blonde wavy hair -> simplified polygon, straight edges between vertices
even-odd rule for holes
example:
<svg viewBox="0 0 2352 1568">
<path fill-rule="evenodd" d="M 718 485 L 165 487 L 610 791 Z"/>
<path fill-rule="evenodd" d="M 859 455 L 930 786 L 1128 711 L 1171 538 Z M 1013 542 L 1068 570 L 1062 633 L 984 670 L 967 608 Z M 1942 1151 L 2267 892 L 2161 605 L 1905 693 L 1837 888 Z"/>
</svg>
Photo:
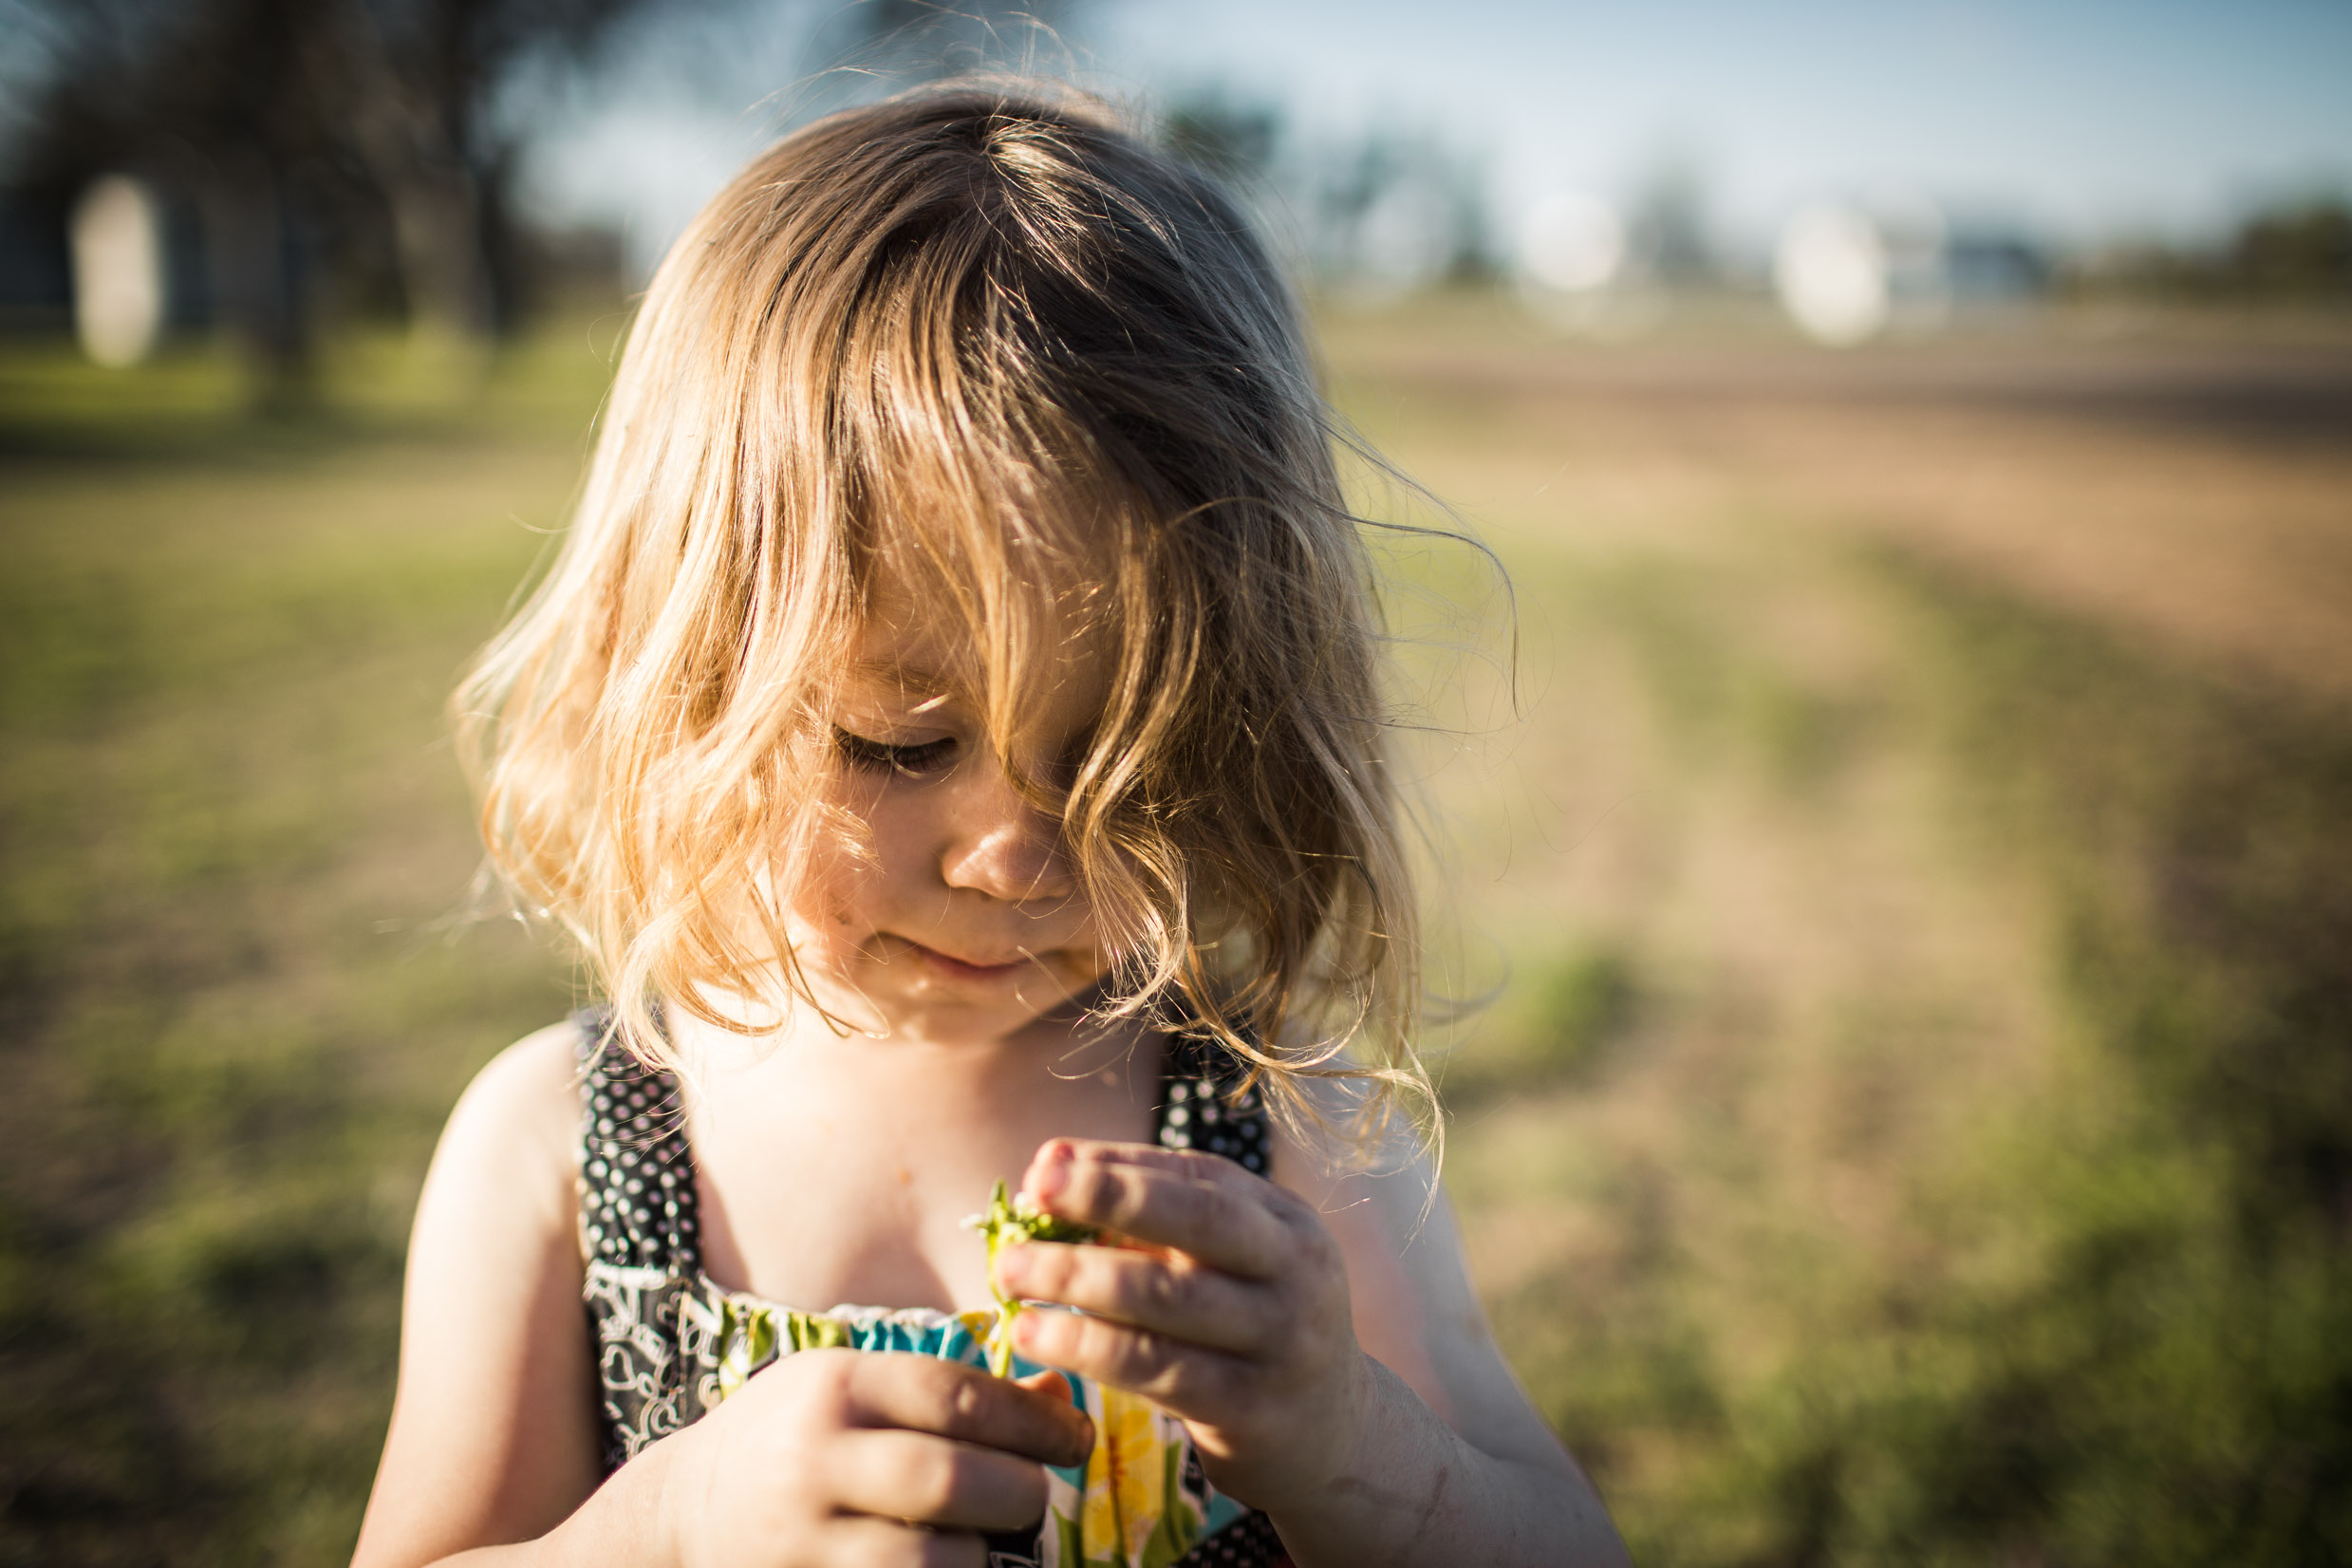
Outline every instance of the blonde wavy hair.
<svg viewBox="0 0 2352 1568">
<path fill-rule="evenodd" d="M 468 673 L 453 700 L 494 869 L 524 905 L 570 934 L 640 1055 L 668 1061 L 654 999 L 726 1028 L 701 988 L 815 1005 L 783 928 L 812 843 L 829 825 L 814 783 L 839 760 L 825 715 L 880 569 L 915 573 L 937 611 L 966 628 L 990 743 L 1008 759 L 1023 688 L 1075 584 L 1109 668 L 1108 700 L 1068 773 L 1014 781 L 1060 821 L 1078 887 L 1115 924 L 1104 1014 L 1148 1017 L 1223 1043 L 1292 1128 L 1323 1123 L 1307 1079 L 1356 1079 L 1367 1114 L 1434 1109 L 1414 1048 L 1419 999 L 1416 922 L 1379 673 L 1380 605 L 1366 528 L 1342 496 L 1332 420 L 1315 386 L 1296 303 L 1240 210 L 1210 179 L 1153 150 L 1092 102 L 1032 84 L 931 89 L 819 120 L 761 155 L 700 213 L 662 264 L 627 339 L 577 513 L 548 574 Z"/>
</svg>

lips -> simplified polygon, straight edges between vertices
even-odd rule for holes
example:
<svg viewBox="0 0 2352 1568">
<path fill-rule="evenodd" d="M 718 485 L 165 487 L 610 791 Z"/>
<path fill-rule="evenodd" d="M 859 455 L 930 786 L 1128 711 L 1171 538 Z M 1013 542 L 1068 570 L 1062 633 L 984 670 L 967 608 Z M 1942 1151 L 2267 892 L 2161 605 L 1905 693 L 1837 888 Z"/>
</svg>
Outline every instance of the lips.
<svg viewBox="0 0 2352 1568">
<path fill-rule="evenodd" d="M 1034 960 L 1017 954 L 1008 959 L 982 962 L 946 953 L 909 939 L 900 938 L 915 957 L 928 967 L 957 979 L 987 980 L 1009 978 L 1032 966 Z"/>
</svg>

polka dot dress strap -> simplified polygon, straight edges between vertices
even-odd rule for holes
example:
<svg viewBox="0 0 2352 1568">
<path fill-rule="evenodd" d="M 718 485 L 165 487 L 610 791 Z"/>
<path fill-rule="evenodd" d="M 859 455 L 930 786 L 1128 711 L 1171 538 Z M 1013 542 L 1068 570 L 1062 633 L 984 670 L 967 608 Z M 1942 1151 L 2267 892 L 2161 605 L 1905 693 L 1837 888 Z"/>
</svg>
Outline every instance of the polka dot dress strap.
<svg viewBox="0 0 2352 1568">
<path fill-rule="evenodd" d="M 627 1267 L 649 1267 L 690 1278 L 700 1266 L 694 1171 L 678 1082 L 673 1074 L 645 1067 L 613 1033 L 609 1011 L 595 1009 L 577 1015 L 583 1078 L 582 1204 L 584 1227 L 594 1258 L 606 1262 Z"/>
<path fill-rule="evenodd" d="M 1270 1137 L 1267 1111 L 1258 1089 L 1237 1089 L 1245 1074 L 1231 1054 L 1215 1041 L 1172 1031 L 1165 1038 L 1157 1143 L 1166 1148 L 1194 1149 L 1230 1159 L 1256 1175 L 1269 1175 Z"/>
</svg>

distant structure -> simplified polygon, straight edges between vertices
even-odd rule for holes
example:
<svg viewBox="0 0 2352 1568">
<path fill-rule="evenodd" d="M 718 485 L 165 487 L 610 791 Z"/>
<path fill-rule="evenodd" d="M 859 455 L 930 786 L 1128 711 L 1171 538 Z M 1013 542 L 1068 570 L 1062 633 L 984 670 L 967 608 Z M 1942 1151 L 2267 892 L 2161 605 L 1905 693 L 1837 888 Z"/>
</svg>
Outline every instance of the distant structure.
<svg viewBox="0 0 2352 1568">
<path fill-rule="evenodd" d="M 148 357 L 165 323 L 168 299 L 165 243 L 159 207 L 145 184 L 128 175 L 111 174 L 93 181 L 73 208 L 69 221 L 74 325 L 84 351 L 99 364 L 115 367 L 130 366 Z"/>
<path fill-rule="evenodd" d="M 1955 312 L 2019 304 L 2046 292 L 2052 269 L 2038 245 L 1999 229 L 1956 233 L 1937 204 L 1918 195 L 1897 192 L 1864 202 L 1825 201 L 1801 209 L 1783 225 L 1774 252 L 1772 278 L 1775 292 L 1791 322 L 1815 341 L 1834 346 L 1851 346 L 1884 335 L 1919 336 L 1944 328 Z"/>
<path fill-rule="evenodd" d="M 1643 316 L 1627 286 L 1640 267 L 1632 235 L 1616 209 L 1603 197 L 1584 191 L 1562 189 L 1542 196 L 1527 209 L 1515 237 L 1514 271 L 1522 299 L 1535 312 L 1564 330 L 1596 336 L 1616 335 L 1629 327 L 1638 327 Z"/>
<path fill-rule="evenodd" d="M 1606 288 L 1617 278 L 1629 256 L 1625 226 L 1613 207 L 1600 197 L 1579 191 L 1559 191 L 1540 199 L 1530 208 L 1520 236 L 1519 268 L 1528 284 L 1563 294 L 1580 294 Z"/>
<path fill-rule="evenodd" d="M 1876 222 L 1857 209 L 1841 203 L 1820 203 L 1799 211 L 1783 227 L 1774 252 L 1773 280 L 1782 307 L 1801 331 L 1818 342 L 1834 346 L 1855 345 L 1877 336 L 1887 326 L 1893 313 L 1892 259 Z"/>
<path fill-rule="evenodd" d="M 1276 172 L 1276 182 L 1293 192 L 1284 204 L 1304 222 L 1304 261 L 1317 278 L 1341 297 L 1365 305 L 1391 304 L 1453 278 L 1477 260 L 1484 223 L 1475 173 L 1434 137 L 1390 130 L 1357 141 L 1302 147 Z"/>
<path fill-rule="evenodd" d="M 1732 282 L 1708 213 L 1707 186 L 1696 159 L 1677 153 L 1663 159 L 1619 200 L 1584 189 L 1556 185 L 1522 207 L 1511 237 L 1510 263 L 1521 301 L 1539 317 L 1564 332 L 1600 339 L 1628 339 L 1652 331 L 1688 303 L 1714 294 Z"/>
<path fill-rule="evenodd" d="M 1439 177 L 1418 173 L 1394 178 L 1364 203 L 1345 231 L 1338 281 L 1351 296 L 1369 303 L 1388 302 L 1423 291 L 1447 278 L 1464 253 L 1465 221 L 1458 190 Z"/>
</svg>

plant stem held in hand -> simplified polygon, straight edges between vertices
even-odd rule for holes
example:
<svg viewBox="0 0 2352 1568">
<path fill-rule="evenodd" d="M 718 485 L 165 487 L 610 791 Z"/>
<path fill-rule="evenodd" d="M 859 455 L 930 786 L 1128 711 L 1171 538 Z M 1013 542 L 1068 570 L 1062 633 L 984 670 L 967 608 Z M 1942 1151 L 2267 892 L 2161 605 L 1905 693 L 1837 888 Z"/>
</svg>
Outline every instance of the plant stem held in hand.
<svg viewBox="0 0 2352 1568">
<path fill-rule="evenodd" d="M 995 1185 L 987 1210 L 967 1218 L 965 1223 L 981 1233 L 986 1244 L 991 1290 L 998 1303 L 998 1317 L 985 1344 L 989 1371 L 999 1377 L 1010 1376 L 1012 1362 L 1012 1323 L 1023 1309 L 1021 1300 L 1005 1293 L 996 1282 L 995 1265 L 999 1250 L 1003 1245 L 1036 1241 L 1069 1243 L 1092 1242 L 1098 1238 L 1095 1228 L 1060 1219 L 1038 1209 L 1024 1194 L 1010 1195 L 1007 1183 L 1000 1178 Z"/>
</svg>

